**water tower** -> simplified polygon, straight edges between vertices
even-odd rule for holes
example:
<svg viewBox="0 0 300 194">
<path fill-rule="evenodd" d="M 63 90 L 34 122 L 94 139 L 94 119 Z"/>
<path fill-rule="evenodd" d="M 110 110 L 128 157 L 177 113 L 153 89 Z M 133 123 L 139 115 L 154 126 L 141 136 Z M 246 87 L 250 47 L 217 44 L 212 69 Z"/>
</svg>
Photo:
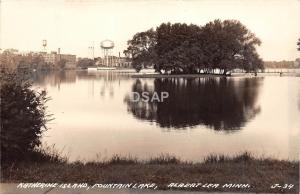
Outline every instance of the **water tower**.
<svg viewBox="0 0 300 194">
<path fill-rule="evenodd" d="M 108 66 L 112 66 L 113 64 L 113 60 L 112 51 L 114 47 L 114 42 L 110 40 L 107 39 L 107 40 L 102 41 L 100 44 L 101 50 L 102 48 L 103 56 L 103 65 Z"/>
<path fill-rule="evenodd" d="M 46 52 L 47 42 L 47 40 L 43 40 L 42 43 L 42 45 L 44 49 L 43 51 Z"/>
</svg>

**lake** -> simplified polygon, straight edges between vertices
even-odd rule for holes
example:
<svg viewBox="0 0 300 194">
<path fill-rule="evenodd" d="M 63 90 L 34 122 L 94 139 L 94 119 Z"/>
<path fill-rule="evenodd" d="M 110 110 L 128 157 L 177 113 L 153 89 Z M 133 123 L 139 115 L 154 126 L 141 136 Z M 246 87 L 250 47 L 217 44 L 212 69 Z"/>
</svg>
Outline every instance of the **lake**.
<svg viewBox="0 0 300 194">
<path fill-rule="evenodd" d="M 107 159 L 116 154 L 124 156 L 132 156 L 141 159 L 145 159 L 163 154 L 175 155 L 183 160 L 198 161 L 211 154 L 233 155 L 247 151 L 258 157 L 269 157 L 283 159 L 299 159 L 300 133 L 300 77 L 282 77 L 276 76 L 254 77 L 207 78 L 171 78 L 167 79 L 131 78 L 130 73 L 107 71 L 61 71 L 63 72 L 38 73 L 34 75 L 34 87 L 41 89 L 46 89 L 51 99 L 47 104 L 49 113 L 53 115 L 54 120 L 48 123 L 49 130 L 45 133 L 42 140 L 43 144 L 53 145 L 72 161 L 77 160 L 89 161 Z M 156 93 L 169 92 L 169 97 L 162 102 L 137 100 L 132 98 L 132 92 L 138 93 L 147 92 L 150 96 Z"/>
</svg>

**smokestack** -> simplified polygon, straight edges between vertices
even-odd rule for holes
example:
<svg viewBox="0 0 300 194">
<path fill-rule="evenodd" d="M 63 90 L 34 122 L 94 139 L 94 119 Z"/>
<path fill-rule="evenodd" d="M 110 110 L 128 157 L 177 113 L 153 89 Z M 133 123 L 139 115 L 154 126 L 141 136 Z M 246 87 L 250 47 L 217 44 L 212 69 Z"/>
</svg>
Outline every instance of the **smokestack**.
<svg viewBox="0 0 300 194">
<path fill-rule="evenodd" d="M 58 52 L 59 62 L 61 60 L 60 49 L 61 48 L 58 48 Z"/>
</svg>

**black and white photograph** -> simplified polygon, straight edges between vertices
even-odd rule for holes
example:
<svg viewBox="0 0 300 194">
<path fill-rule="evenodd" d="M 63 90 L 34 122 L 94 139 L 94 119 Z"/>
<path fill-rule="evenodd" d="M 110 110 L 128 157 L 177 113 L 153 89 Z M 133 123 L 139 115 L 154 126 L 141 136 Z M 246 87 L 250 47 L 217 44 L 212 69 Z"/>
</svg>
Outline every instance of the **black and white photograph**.
<svg viewBox="0 0 300 194">
<path fill-rule="evenodd" d="M 300 112 L 300 0 L 0 0 L 0 129 L 1 135 L 0 194 L 138 194 L 168 194 L 293 193 L 299 194 Z"/>
</svg>

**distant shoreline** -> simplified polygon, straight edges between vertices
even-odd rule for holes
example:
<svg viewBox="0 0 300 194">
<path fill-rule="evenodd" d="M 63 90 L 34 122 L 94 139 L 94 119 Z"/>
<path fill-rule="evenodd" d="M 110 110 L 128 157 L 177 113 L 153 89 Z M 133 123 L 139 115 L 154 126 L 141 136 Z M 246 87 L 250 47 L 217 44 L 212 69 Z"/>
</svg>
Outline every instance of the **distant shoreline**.
<svg viewBox="0 0 300 194">
<path fill-rule="evenodd" d="M 190 78 L 207 77 L 229 77 L 224 75 L 210 74 L 135 74 L 130 77 L 135 78 Z"/>
<path fill-rule="evenodd" d="M 232 73 L 231 75 L 213 74 L 136 74 L 130 76 L 133 78 L 198 78 L 217 77 L 255 77 L 254 73 Z M 257 73 L 258 78 L 259 77 L 270 76 L 285 76 L 296 77 L 300 77 L 300 73 L 295 72 L 285 73 L 280 74 L 280 72 L 276 73 Z"/>
</svg>

